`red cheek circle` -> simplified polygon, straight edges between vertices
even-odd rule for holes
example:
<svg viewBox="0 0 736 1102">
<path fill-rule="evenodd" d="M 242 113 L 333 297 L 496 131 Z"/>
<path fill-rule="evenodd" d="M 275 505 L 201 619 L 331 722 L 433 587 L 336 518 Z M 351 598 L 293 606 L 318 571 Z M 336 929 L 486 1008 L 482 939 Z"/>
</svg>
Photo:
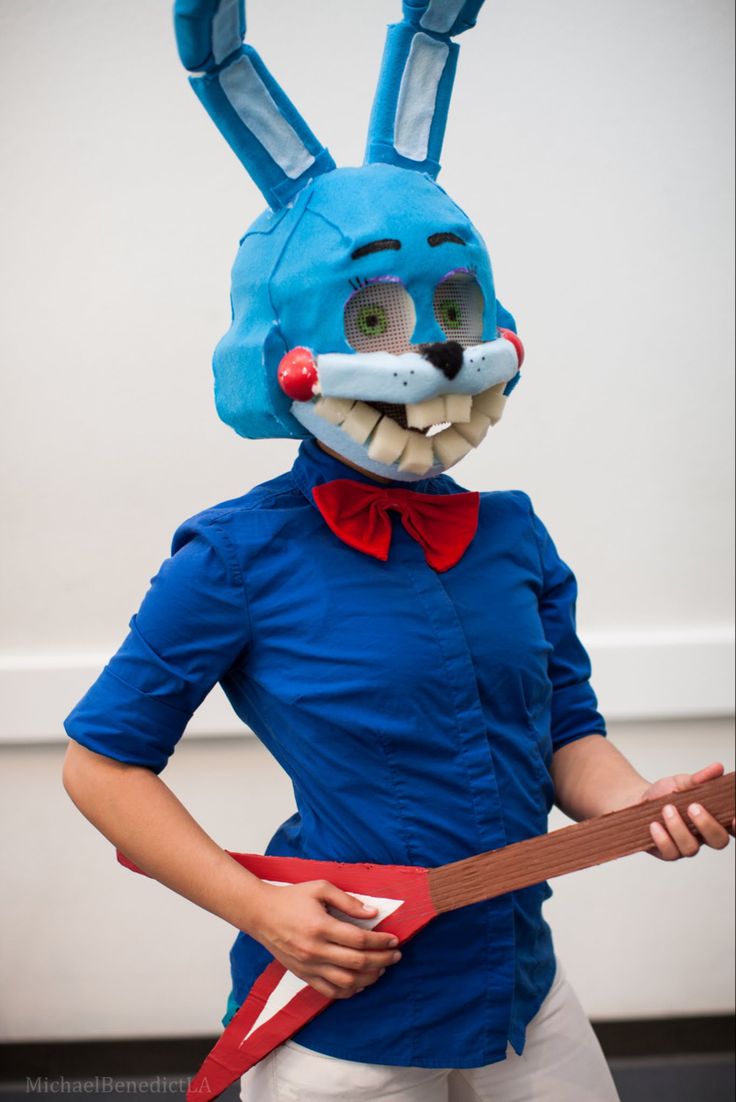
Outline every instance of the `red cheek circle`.
<svg viewBox="0 0 736 1102">
<path fill-rule="evenodd" d="M 508 329 L 500 328 L 498 330 L 499 335 L 514 345 L 517 354 L 518 362 L 518 368 L 520 369 L 524 360 L 524 348 L 522 342 L 516 333 Z"/>
<path fill-rule="evenodd" d="M 277 374 L 278 383 L 283 392 L 291 399 L 299 401 L 307 401 L 313 397 L 315 387 L 318 380 L 318 374 L 315 358 L 309 349 L 302 347 L 295 347 L 285 354 L 280 362 Z"/>
</svg>

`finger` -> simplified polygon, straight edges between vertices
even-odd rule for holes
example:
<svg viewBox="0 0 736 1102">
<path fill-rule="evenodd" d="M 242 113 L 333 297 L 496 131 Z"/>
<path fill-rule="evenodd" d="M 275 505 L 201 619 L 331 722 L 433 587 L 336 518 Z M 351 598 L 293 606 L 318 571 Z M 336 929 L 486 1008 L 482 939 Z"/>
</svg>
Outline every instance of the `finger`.
<svg viewBox="0 0 736 1102">
<path fill-rule="evenodd" d="M 680 856 L 687 857 L 695 856 L 700 848 L 699 842 L 693 836 L 691 831 L 682 818 L 674 805 L 668 804 L 663 809 L 663 816 L 666 829 L 676 846 Z"/>
<path fill-rule="evenodd" d="M 320 977 L 343 992 L 348 991 L 353 993 L 375 983 L 385 971 L 359 973 L 330 966 L 325 966 L 319 970 Z"/>
<path fill-rule="evenodd" d="M 713 762 L 693 774 L 683 774 L 677 775 L 673 778 L 676 784 L 676 791 L 684 791 L 697 785 L 717 778 L 723 774 L 724 770 L 724 766 L 719 762 Z"/>
<path fill-rule="evenodd" d="M 314 976 L 308 979 L 309 985 L 326 997 L 333 1000 L 347 998 L 354 994 L 361 993 L 358 991 L 352 992 L 348 992 L 328 982 L 320 977 Z"/>
<path fill-rule="evenodd" d="M 655 844 L 655 849 L 653 855 L 664 861 L 674 861 L 680 856 L 679 852 L 674 842 L 661 824 L 653 821 L 650 825 L 650 833 Z"/>
<path fill-rule="evenodd" d="M 380 951 L 397 946 L 400 940 L 394 935 L 387 932 L 375 932 L 362 929 L 344 921 L 327 916 L 322 928 L 325 939 L 336 944 L 364 951 L 378 950 Z"/>
<path fill-rule="evenodd" d="M 326 882 L 320 885 L 320 897 L 323 902 L 351 917 L 364 919 L 378 915 L 378 908 L 368 904 Z"/>
<path fill-rule="evenodd" d="M 709 780 L 716 779 L 724 774 L 724 767 L 722 763 L 718 762 L 714 762 L 693 774 L 692 778 L 695 784 L 703 783 Z"/>
<path fill-rule="evenodd" d="M 324 964 L 332 964 L 356 972 L 378 971 L 398 962 L 401 958 L 401 953 L 396 950 L 377 952 L 362 952 L 358 950 L 346 948 L 329 942 L 322 947 L 322 955 Z"/>
<path fill-rule="evenodd" d="M 707 845 L 716 849 L 724 849 L 729 843 L 729 833 L 705 808 L 698 804 L 693 804 L 688 807 L 688 815 Z"/>
</svg>

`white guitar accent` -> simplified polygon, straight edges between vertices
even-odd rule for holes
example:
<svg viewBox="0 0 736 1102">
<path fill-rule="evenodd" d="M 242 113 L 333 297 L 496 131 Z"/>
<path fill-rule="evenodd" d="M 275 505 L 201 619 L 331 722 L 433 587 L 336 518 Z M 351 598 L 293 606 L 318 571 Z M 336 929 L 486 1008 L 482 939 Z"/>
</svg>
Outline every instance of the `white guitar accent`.
<svg viewBox="0 0 736 1102">
<path fill-rule="evenodd" d="M 287 1006 L 295 997 L 309 985 L 287 970 L 282 978 L 269 996 L 263 1009 L 249 1031 L 242 1039 L 241 1045 L 245 1043 L 253 1034 Z M 375 897 L 354 892 L 349 893 L 365 904 L 378 908 L 378 915 L 365 919 L 349 916 L 334 908 L 328 908 L 329 913 L 341 920 L 365 929 L 372 929 L 394 912 L 403 904 L 404 900 Z M 266 881 L 275 886 L 291 886 L 284 882 Z"/>
</svg>

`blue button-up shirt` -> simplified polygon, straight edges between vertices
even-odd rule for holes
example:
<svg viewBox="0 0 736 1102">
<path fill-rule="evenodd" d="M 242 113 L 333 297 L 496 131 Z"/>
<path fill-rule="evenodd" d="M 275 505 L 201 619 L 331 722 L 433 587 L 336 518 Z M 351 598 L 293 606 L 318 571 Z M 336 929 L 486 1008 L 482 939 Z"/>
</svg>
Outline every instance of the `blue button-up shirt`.
<svg viewBox="0 0 736 1102">
<path fill-rule="evenodd" d="M 306 440 L 291 471 L 184 523 L 174 535 L 172 555 L 160 568 L 117 654 L 65 722 L 68 735 L 95 752 L 160 772 L 204 695 L 219 681 L 235 709 L 292 778 L 298 811 L 278 829 L 268 849 L 273 854 L 352 862 L 436 866 L 543 833 L 554 794 L 549 767 L 554 750 L 578 737 L 605 731 L 589 681 L 589 661 L 575 631 L 576 583 L 523 492 L 482 493 L 477 534 L 458 565 L 437 574 L 394 514 L 390 556 L 386 563 L 343 544 L 326 525 L 311 498 L 314 485 L 341 477 L 371 482 Z M 366 1062 L 425 1067 L 473 1067 L 504 1059 L 508 1041 L 521 1052 L 526 1028 L 549 989 L 556 969 L 550 932 L 541 910 L 550 890 L 544 883 L 441 916 L 406 945 L 402 960 L 359 997 L 335 1003 L 297 1034 L 300 1044 L 331 1056 Z M 271 957 L 259 943 L 240 932 L 231 951 L 233 987 L 226 1021 Z M 444 475 L 412 484 L 419 493 L 454 494 L 462 488 Z"/>
</svg>

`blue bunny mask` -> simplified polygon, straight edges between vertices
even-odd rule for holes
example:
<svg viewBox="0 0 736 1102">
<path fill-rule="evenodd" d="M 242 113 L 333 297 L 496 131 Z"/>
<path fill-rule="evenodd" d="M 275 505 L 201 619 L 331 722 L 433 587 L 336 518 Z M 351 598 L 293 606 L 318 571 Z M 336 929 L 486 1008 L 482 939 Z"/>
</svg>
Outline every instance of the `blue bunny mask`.
<svg viewBox="0 0 736 1102">
<path fill-rule="evenodd" d="M 472 222 L 435 182 L 458 49 L 451 36 L 472 25 L 483 0 L 404 2 L 404 21 L 390 28 L 370 128 L 366 165 L 338 169 L 243 36 L 245 28 L 244 0 L 176 0 L 175 17 L 180 54 L 186 66 L 204 74 L 191 79 L 195 91 L 272 206 L 243 236 L 232 274 L 232 325 L 214 351 L 216 405 L 221 418 L 244 437 L 315 437 L 347 459 L 383 477 L 411 481 L 442 472 L 462 458 L 500 417 L 508 394 L 518 380 L 522 353 L 512 316 L 497 303 L 488 251 Z"/>
</svg>

